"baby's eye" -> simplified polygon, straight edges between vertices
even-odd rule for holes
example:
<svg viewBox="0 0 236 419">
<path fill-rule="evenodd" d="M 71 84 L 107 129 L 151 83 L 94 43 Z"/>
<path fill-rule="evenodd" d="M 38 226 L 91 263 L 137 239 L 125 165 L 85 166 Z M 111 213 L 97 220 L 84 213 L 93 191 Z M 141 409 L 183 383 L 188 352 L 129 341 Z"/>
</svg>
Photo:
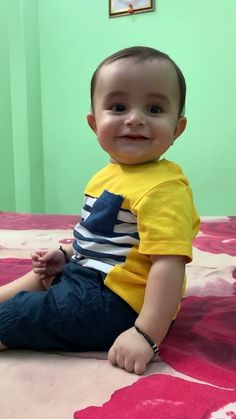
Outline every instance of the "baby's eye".
<svg viewBox="0 0 236 419">
<path fill-rule="evenodd" d="M 156 114 L 164 112 L 163 111 L 163 110 L 160 106 L 156 105 L 148 105 L 146 109 L 148 113 Z"/>
<path fill-rule="evenodd" d="M 124 112 L 126 110 L 126 106 L 122 104 L 121 104 L 117 103 L 119 104 L 114 104 L 111 108 L 112 111 L 117 112 Z"/>
</svg>

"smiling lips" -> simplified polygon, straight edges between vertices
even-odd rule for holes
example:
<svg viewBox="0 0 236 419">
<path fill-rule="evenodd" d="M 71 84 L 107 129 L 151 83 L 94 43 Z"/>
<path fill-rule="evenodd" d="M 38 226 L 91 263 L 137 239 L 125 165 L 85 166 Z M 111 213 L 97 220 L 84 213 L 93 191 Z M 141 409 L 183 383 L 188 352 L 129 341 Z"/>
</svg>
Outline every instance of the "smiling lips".
<svg viewBox="0 0 236 419">
<path fill-rule="evenodd" d="M 130 141 L 144 141 L 150 139 L 147 137 L 142 135 L 136 134 L 126 134 L 124 135 L 118 136 L 118 139 Z"/>
</svg>

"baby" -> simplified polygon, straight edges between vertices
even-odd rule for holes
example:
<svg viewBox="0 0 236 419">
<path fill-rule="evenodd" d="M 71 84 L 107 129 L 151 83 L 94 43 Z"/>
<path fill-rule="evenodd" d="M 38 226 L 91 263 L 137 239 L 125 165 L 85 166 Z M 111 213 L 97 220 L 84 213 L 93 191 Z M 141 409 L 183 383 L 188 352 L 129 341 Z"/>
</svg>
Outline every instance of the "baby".
<svg viewBox="0 0 236 419">
<path fill-rule="evenodd" d="M 88 124 L 94 132 L 100 145 L 110 157 L 110 162 L 91 179 L 85 189 L 85 199 L 81 222 L 74 227 L 74 243 L 54 250 L 36 252 L 32 255 L 33 271 L 0 289 L 0 349 L 19 348 L 38 350 L 91 351 L 97 350 L 108 351 L 108 360 L 113 364 L 130 372 L 143 373 L 153 356 L 159 352 L 159 347 L 177 314 L 185 287 L 185 265 L 192 260 L 192 241 L 199 229 L 199 217 L 196 211 L 188 181 L 178 165 L 161 157 L 184 131 L 186 126 L 184 111 L 186 88 L 184 76 L 173 60 L 167 55 L 155 49 L 137 46 L 118 51 L 104 60 L 95 71 L 91 83 L 91 111 L 87 117 Z"/>
</svg>

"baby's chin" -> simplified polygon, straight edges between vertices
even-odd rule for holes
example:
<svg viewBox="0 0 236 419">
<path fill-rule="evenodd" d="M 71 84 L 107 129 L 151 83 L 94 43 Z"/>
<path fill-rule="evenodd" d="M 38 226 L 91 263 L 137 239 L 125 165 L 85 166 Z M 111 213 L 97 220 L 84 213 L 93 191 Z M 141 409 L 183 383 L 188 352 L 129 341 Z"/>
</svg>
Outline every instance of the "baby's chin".
<svg viewBox="0 0 236 419">
<path fill-rule="evenodd" d="M 145 164 L 153 162 L 157 162 L 160 158 L 159 157 L 147 159 L 139 159 L 124 157 L 125 158 L 119 157 L 121 158 L 115 158 L 111 156 L 110 157 L 110 161 L 112 164 L 129 165 L 131 166 Z"/>
</svg>

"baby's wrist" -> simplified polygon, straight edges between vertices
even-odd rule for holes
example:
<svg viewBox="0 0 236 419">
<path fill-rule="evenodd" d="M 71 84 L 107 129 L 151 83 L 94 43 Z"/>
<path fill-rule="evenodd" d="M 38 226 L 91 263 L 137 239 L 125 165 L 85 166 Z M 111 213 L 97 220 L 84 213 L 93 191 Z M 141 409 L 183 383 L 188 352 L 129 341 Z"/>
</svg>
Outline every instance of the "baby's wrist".
<svg viewBox="0 0 236 419">
<path fill-rule="evenodd" d="M 158 354 L 159 356 L 159 348 L 155 342 L 151 339 L 149 335 L 148 335 L 139 328 L 138 326 L 134 325 L 135 330 L 136 328 L 137 333 L 141 334 L 148 344 L 149 344 L 153 351 L 155 355 Z"/>
<path fill-rule="evenodd" d="M 69 263 L 70 261 L 69 255 L 68 254 L 66 250 L 61 247 L 63 246 L 60 246 L 58 250 L 61 251 L 64 257 L 65 261 L 65 263 Z"/>
</svg>

